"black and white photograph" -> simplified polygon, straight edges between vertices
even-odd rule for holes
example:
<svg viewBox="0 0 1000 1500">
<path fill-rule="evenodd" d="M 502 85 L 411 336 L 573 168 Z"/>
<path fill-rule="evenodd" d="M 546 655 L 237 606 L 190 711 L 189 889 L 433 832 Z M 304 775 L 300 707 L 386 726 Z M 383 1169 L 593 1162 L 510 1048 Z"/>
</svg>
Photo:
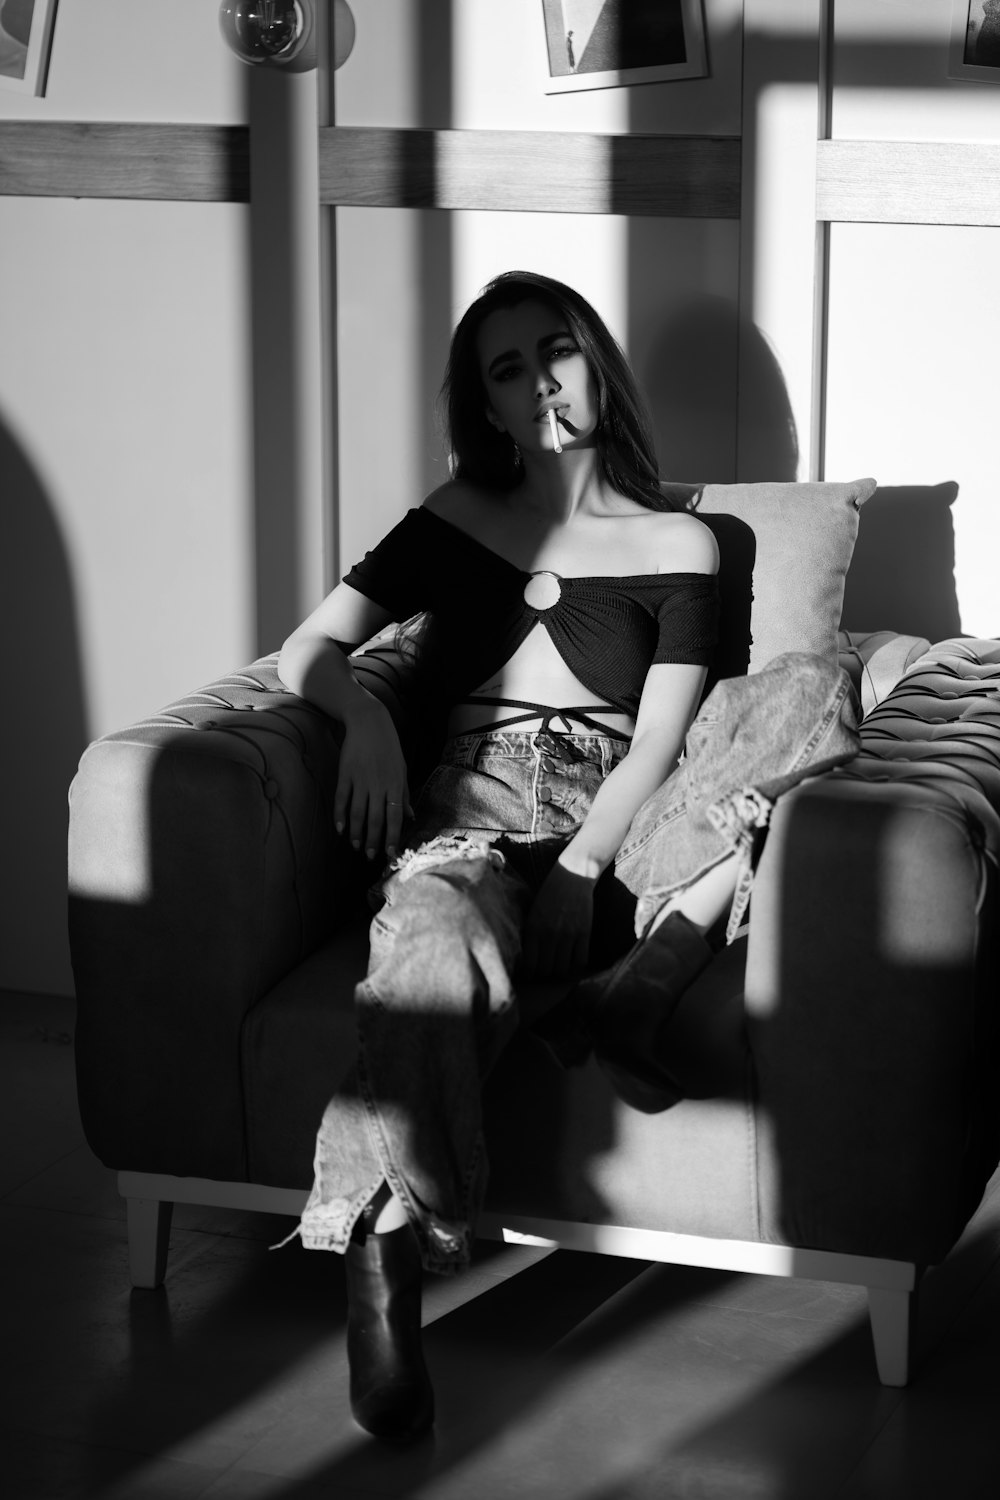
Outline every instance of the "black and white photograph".
<svg viewBox="0 0 1000 1500">
<path fill-rule="evenodd" d="M 707 69 L 701 0 L 542 0 L 548 57 L 547 93 L 608 88 L 705 76 Z"/>
<path fill-rule="evenodd" d="M 0 640 L 6 645 L 0 775 L 0 1500 L 997 1500 L 1000 1494 L 1000 471 L 996 427 L 1000 309 L 997 0 L 0 0 Z"/>
<path fill-rule="evenodd" d="M 34 95 L 43 94 L 52 28 L 56 7 L 56 0 L 2 0 L 0 7 L 0 88 Z"/>
<path fill-rule="evenodd" d="M 956 79 L 1000 83 L 1000 0 L 953 0 L 952 34 L 949 61 L 949 76 Z"/>
</svg>

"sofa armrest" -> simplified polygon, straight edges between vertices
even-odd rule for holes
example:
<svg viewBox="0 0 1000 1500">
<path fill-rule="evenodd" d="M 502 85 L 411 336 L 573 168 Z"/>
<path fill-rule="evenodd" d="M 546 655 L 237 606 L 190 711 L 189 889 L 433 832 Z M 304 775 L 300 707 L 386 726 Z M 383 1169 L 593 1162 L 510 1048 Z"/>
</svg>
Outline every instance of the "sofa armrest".
<svg viewBox="0 0 1000 1500">
<path fill-rule="evenodd" d="M 69 866 L 70 944 L 78 997 L 77 1057 L 82 1119 L 93 1150 L 111 1166 L 203 1174 L 240 1178 L 244 1154 L 238 1036 L 245 1015 L 257 1000 L 360 906 L 364 883 L 357 858 L 332 826 L 339 729 L 325 714 L 283 689 L 271 656 L 174 704 L 158 715 L 96 741 L 84 754 L 70 793 Z M 157 1159 L 169 1142 L 170 1161 Z"/>
<path fill-rule="evenodd" d="M 758 1096 L 758 1174 L 761 1232 L 765 1239 L 931 1263 L 944 1256 L 973 1210 L 1000 1152 L 997 1019 L 1000 815 L 1000 644 L 945 642 L 916 662 L 865 723 L 858 760 L 837 771 L 804 783 L 779 803 L 755 880 L 746 981 L 747 1022 Z"/>
<path fill-rule="evenodd" d="M 838 637 L 838 664 L 848 673 L 860 701 L 863 717 L 867 715 L 886 698 L 907 670 L 929 650 L 931 643 L 926 639 L 891 631 L 861 633 L 840 631 Z"/>
</svg>

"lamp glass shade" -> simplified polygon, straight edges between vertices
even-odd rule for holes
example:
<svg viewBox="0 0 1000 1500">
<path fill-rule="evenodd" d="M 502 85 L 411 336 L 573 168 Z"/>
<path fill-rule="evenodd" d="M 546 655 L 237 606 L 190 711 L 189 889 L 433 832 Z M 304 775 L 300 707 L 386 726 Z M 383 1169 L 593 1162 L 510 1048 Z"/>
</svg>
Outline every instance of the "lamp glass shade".
<svg viewBox="0 0 1000 1500">
<path fill-rule="evenodd" d="M 292 62 L 305 47 L 311 28 L 300 0 L 222 0 L 219 11 L 219 23 L 222 34 L 231 50 L 243 61 L 252 64 L 271 62 L 285 64 Z"/>
</svg>

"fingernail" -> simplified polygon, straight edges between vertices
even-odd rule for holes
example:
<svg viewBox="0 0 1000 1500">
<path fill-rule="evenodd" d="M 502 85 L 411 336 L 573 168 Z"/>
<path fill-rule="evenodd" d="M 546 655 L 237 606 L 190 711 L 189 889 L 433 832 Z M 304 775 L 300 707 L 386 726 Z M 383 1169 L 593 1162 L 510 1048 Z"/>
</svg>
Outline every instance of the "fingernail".
<svg viewBox="0 0 1000 1500">
<path fill-rule="evenodd" d="M 359 839 L 352 839 L 352 847 L 356 850 L 360 849 L 361 844 Z"/>
<path fill-rule="evenodd" d="M 395 858 L 396 854 L 396 846 L 392 845 L 388 845 L 386 851 L 387 854 L 390 859 Z"/>
<path fill-rule="evenodd" d="M 375 857 L 375 849 L 371 847 L 366 849 L 366 856 L 369 860 L 373 860 Z"/>
<path fill-rule="evenodd" d="M 343 834 L 345 824 L 341 821 L 335 823 L 335 827 L 338 835 Z"/>
</svg>

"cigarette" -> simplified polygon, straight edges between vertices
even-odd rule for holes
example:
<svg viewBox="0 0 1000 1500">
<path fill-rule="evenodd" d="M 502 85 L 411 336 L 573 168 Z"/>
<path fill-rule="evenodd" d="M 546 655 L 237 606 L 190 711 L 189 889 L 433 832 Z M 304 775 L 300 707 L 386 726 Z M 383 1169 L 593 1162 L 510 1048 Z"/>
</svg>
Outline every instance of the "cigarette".
<svg viewBox="0 0 1000 1500">
<path fill-rule="evenodd" d="M 556 414 L 554 409 L 550 408 L 547 414 L 554 446 L 554 450 L 557 454 L 562 452 L 562 446 L 560 442 L 558 430 Z"/>
</svg>

